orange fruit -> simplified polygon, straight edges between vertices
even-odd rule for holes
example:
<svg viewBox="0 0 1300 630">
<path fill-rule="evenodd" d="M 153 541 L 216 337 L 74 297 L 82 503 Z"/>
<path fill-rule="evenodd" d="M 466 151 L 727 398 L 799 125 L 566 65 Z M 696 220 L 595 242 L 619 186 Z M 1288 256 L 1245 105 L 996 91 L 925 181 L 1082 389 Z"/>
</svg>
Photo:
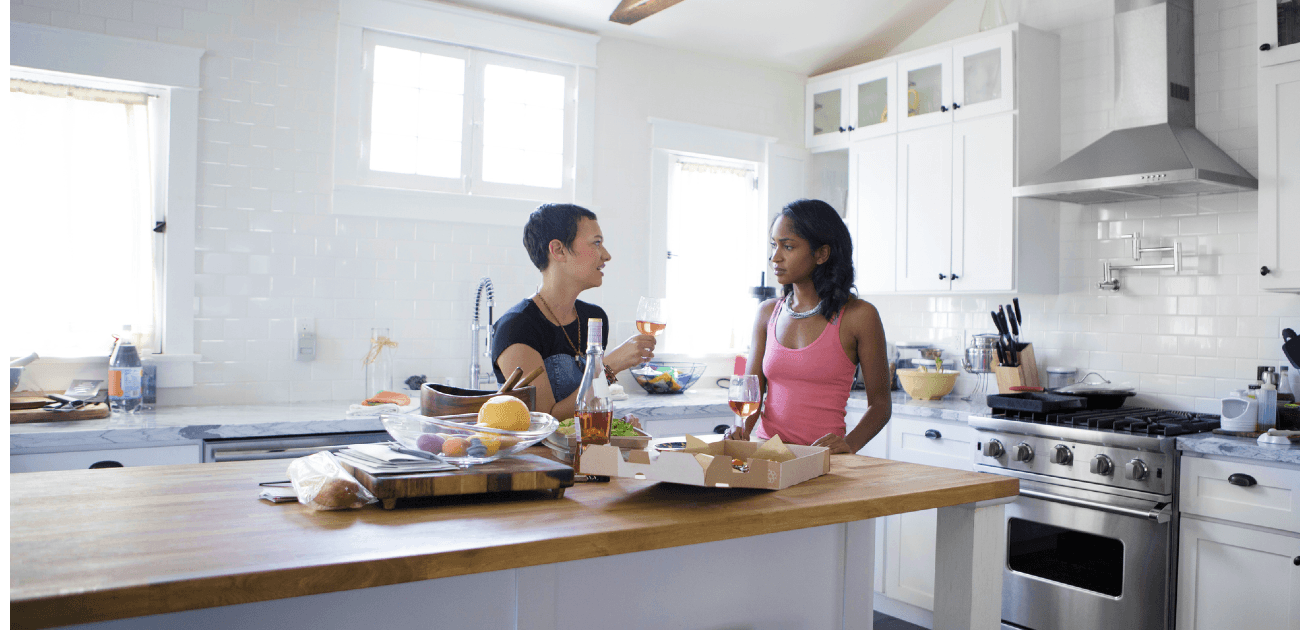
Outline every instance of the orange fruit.
<svg viewBox="0 0 1300 630">
<path fill-rule="evenodd" d="M 512 431 L 527 431 L 531 425 L 531 418 L 527 405 L 522 401 L 512 396 L 501 395 L 493 397 L 483 404 L 479 411 L 478 424 L 493 428 Z"/>
</svg>

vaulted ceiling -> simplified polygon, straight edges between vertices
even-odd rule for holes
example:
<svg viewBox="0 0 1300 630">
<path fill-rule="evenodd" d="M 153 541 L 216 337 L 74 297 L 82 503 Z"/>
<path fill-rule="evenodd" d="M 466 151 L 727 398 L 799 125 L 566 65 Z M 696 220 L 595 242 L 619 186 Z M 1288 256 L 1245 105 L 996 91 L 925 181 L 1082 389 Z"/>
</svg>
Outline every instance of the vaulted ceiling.
<svg viewBox="0 0 1300 630">
<path fill-rule="evenodd" d="M 631 39 L 668 47 L 733 58 L 766 66 L 812 75 L 882 57 L 954 0 L 685 0 L 629 26 L 608 21 L 621 0 L 453 0 L 447 3 L 611 37 Z"/>
</svg>

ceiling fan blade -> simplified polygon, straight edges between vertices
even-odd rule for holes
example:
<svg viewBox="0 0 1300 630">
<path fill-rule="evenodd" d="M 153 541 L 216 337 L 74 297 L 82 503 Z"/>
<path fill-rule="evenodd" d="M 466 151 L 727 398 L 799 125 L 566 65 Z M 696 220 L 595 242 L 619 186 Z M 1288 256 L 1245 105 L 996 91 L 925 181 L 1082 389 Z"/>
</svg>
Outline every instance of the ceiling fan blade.
<svg viewBox="0 0 1300 630">
<path fill-rule="evenodd" d="M 620 0 L 618 7 L 610 14 L 609 21 L 630 25 L 672 6 L 683 0 Z"/>
</svg>

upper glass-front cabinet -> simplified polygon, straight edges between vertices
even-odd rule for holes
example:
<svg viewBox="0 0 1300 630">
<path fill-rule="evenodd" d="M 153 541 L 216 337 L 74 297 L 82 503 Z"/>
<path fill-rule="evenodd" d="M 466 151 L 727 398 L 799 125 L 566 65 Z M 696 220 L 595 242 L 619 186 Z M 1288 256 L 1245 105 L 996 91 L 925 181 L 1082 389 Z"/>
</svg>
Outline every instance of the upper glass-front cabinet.
<svg viewBox="0 0 1300 630">
<path fill-rule="evenodd" d="M 897 130 L 895 113 L 891 110 L 895 95 L 895 63 L 883 63 L 863 68 L 851 74 L 841 74 L 809 81 L 806 94 L 806 144 L 812 150 L 824 150 L 845 148 L 851 140 L 891 133 Z"/>
<path fill-rule="evenodd" d="M 986 38 L 958 45 L 952 48 L 953 70 L 954 119 L 960 120 L 1014 109 L 1013 62 L 1013 36 L 1009 31 Z"/>
<path fill-rule="evenodd" d="M 1257 25 L 1259 54 L 1258 59 L 1261 67 L 1300 60 L 1300 0 L 1257 0 Z"/>
<path fill-rule="evenodd" d="M 951 49 L 943 49 L 912 57 L 899 62 L 897 75 L 899 88 L 895 101 L 895 108 L 900 114 L 898 123 L 900 131 L 952 122 L 953 117 L 952 66 Z"/>
</svg>

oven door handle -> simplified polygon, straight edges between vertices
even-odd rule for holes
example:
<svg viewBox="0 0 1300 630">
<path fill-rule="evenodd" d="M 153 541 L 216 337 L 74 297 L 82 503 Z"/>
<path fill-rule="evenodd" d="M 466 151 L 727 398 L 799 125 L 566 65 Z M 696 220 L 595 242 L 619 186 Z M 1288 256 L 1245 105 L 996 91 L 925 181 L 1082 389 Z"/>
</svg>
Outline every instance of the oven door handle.
<svg viewBox="0 0 1300 630">
<path fill-rule="evenodd" d="M 1142 510 L 1110 505 L 1103 503 L 1082 499 L 1025 489 L 1021 488 L 1019 495 L 1073 506 L 1093 509 L 1126 516 L 1148 519 L 1161 524 L 1168 522 L 1171 517 L 1171 510 L 1169 504 L 1158 504 L 1156 509 L 1150 510 Z"/>
</svg>

